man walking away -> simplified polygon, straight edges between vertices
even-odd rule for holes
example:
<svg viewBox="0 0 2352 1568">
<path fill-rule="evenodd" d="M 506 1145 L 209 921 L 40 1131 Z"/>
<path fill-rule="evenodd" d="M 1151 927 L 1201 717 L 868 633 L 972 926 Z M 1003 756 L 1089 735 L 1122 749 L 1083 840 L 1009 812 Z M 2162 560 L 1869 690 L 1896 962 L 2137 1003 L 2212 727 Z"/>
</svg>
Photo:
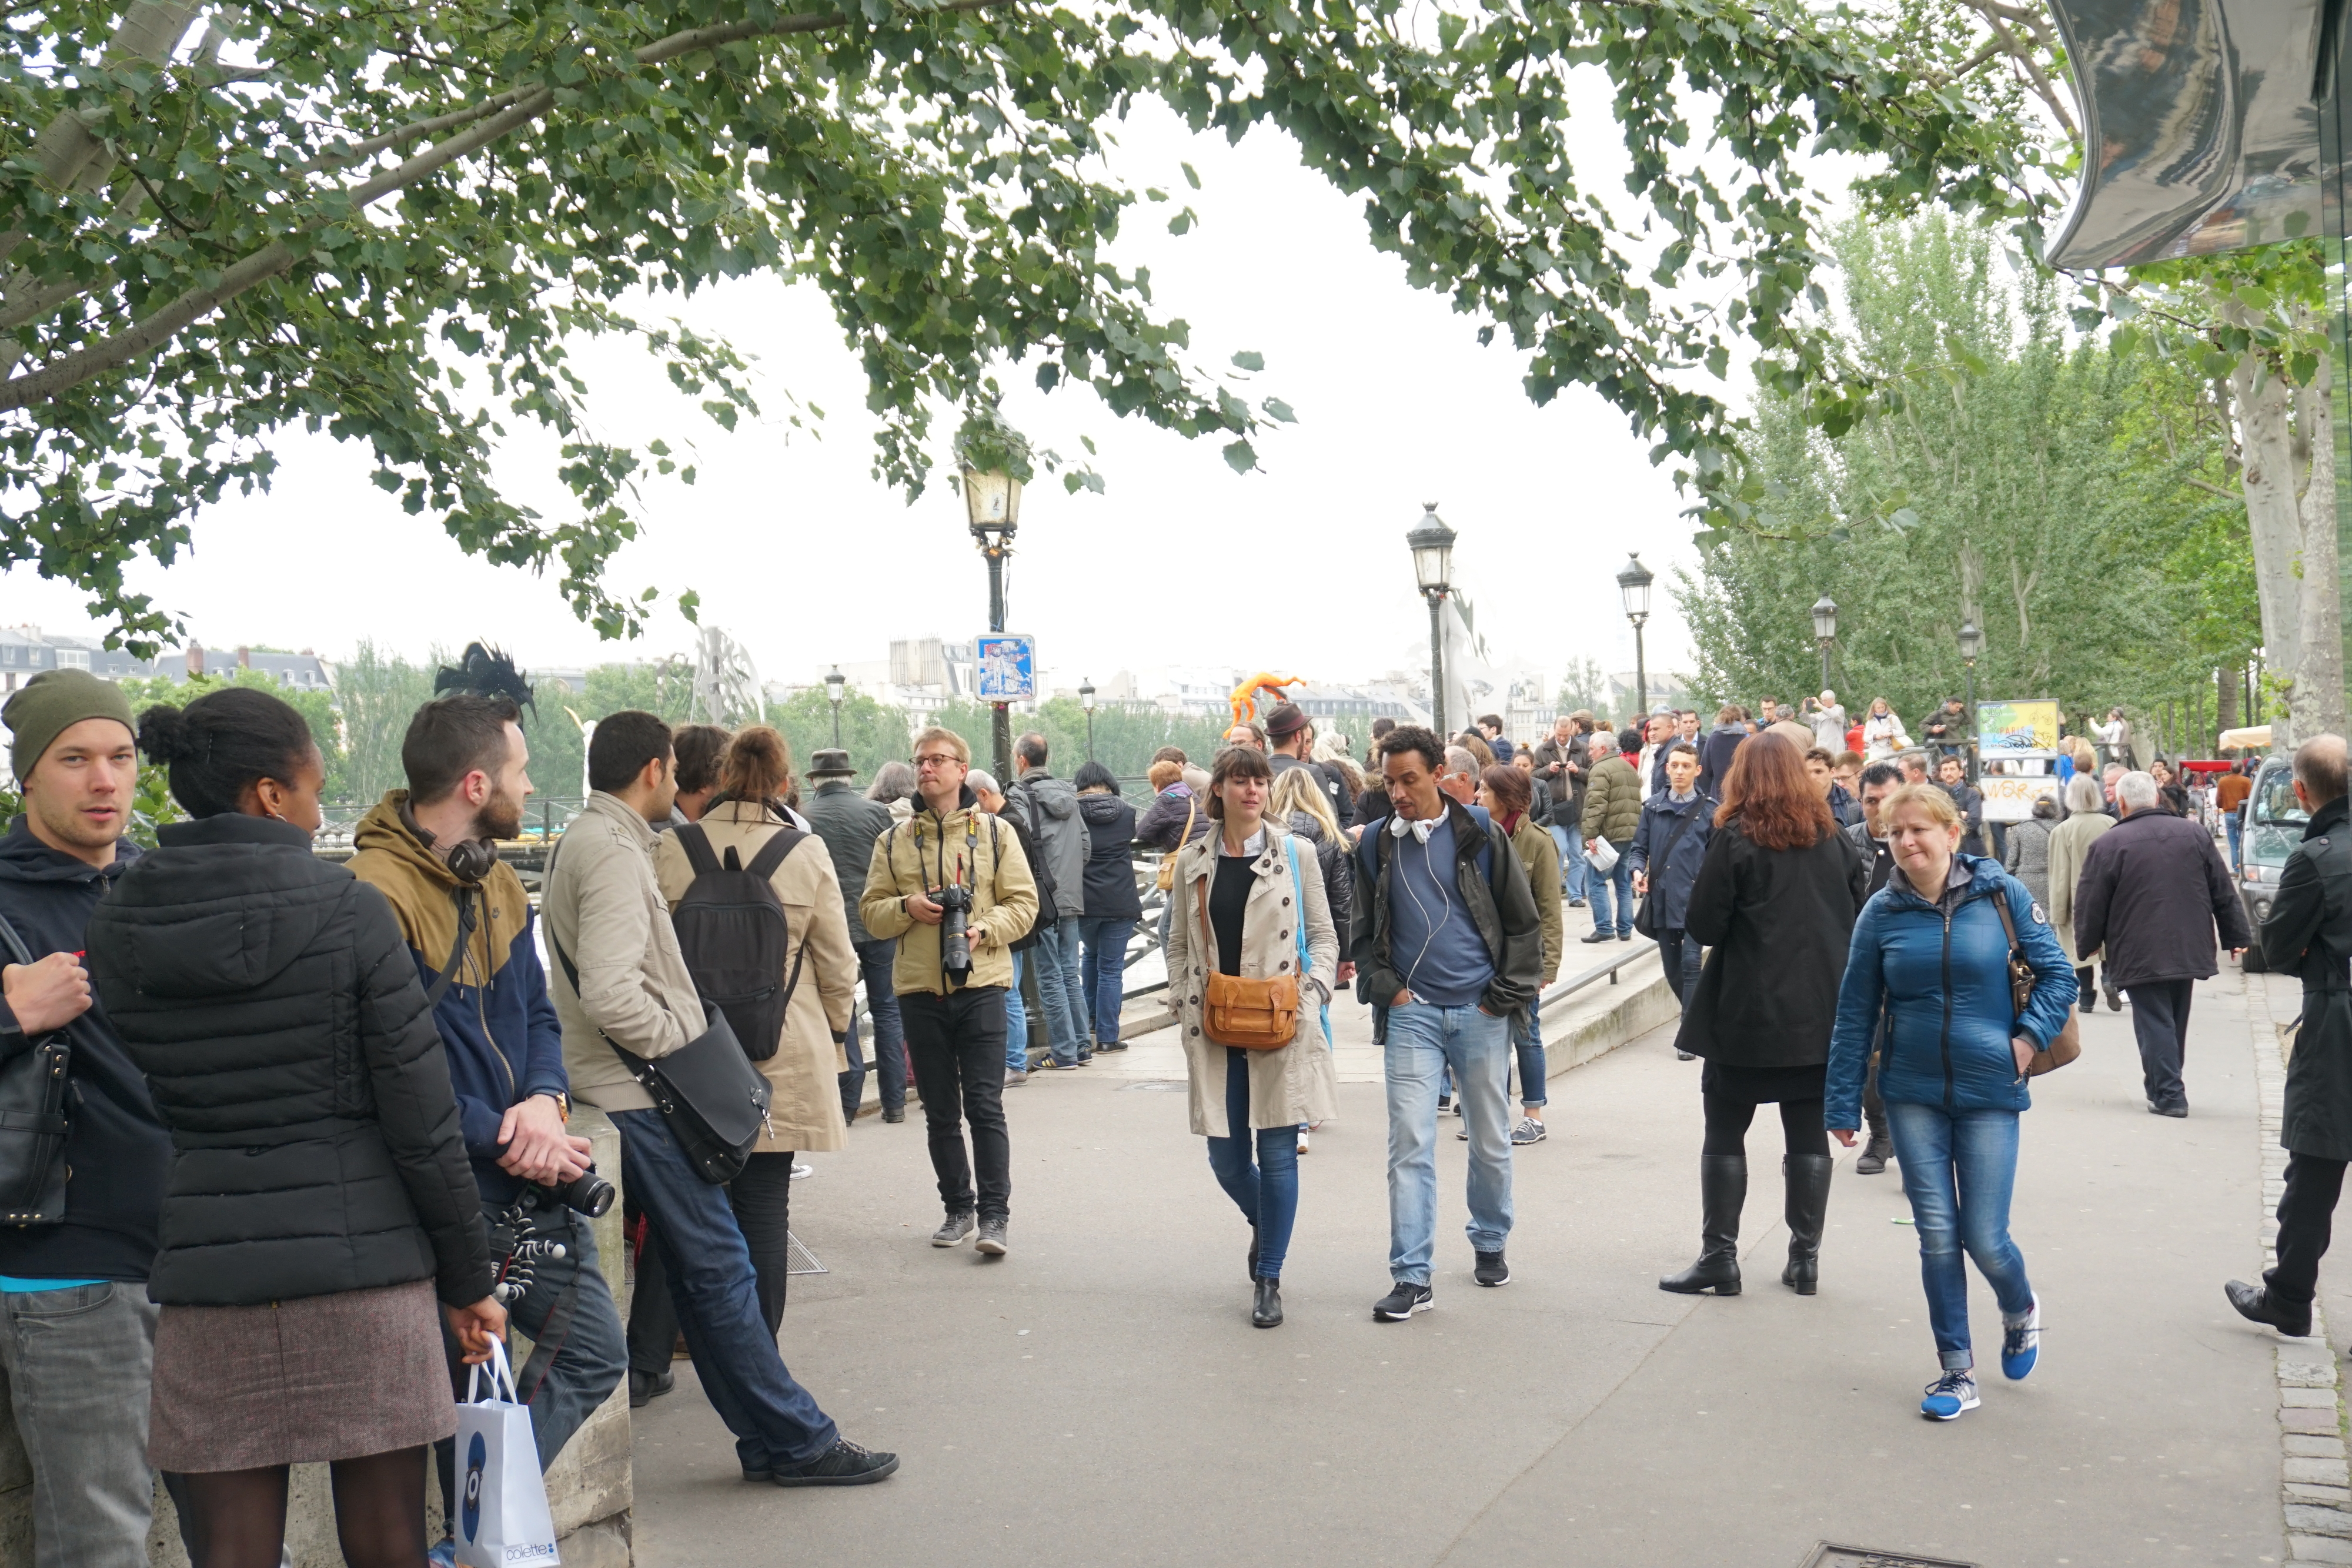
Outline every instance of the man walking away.
<svg viewBox="0 0 2352 1568">
<path fill-rule="evenodd" d="M 1630 942 L 1633 932 L 1632 866 L 1623 855 L 1639 826 L 1643 802 L 1639 778 L 1633 765 L 1619 754 L 1614 738 L 1603 731 L 1593 736 L 1589 749 L 1592 761 L 1581 826 L 1588 855 L 1605 841 L 1618 854 L 1612 868 L 1602 873 L 1595 864 L 1590 887 L 1595 929 L 1581 941 L 1590 944 L 1616 939 Z"/>
<path fill-rule="evenodd" d="M 1388 1175 L 1392 1291 L 1373 1306 L 1376 1320 L 1398 1322 L 1430 1308 L 1436 1204 L 1435 1123 L 1441 1080 L 1449 1071 L 1459 1095 L 1469 1144 L 1467 1201 L 1476 1283 L 1500 1287 L 1511 1279 L 1504 1250 L 1512 1222 L 1510 1123 L 1507 1092 L 1510 1021 L 1537 998 L 1542 965 L 1541 920 L 1518 856 L 1486 812 L 1444 798 L 1436 785 L 1443 744 L 1426 728 L 1402 726 L 1381 742 L 1382 768 L 1395 815 L 1358 844 L 1356 950 L 1371 991 L 1389 1007 L 1384 1057 L 1389 1122 Z"/>
<path fill-rule="evenodd" d="M 1904 783 L 1901 768 L 1884 760 L 1867 765 L 1858 777 L 1861 821 L 1843 830 L 1867 862 L 1867 895 L 1874 896 L 1885 885 L 1895 864 L 1888 830 L 1880 814 L 1882 802 Z M 1885 1019 L 1882 1017 L 1866 1057 L 1863 1108 L 1869 1134 L 1866 1144 L 1854 1166 L 1857 1175 L 1883 1174 L 1893 1151 L 1885 1106 L 1878 1089 L 1878 1071 L 1885 1044 Z"/>
<path fill-rule="evenodd" d="M 1746 710 L 1738 705 L 1727 704 L 1718 710 L 1716 727 L 1706 735 L 1699 748 L 1701 772 L 1696 786 L 1701 794 L 1719 799 L 1722 782 L 1727 775 L 1733 752 L 1749 736 Z"/>
<path fill-rule="evenodd" d="M 517 1390 L 530 1408 L 542 1474 L 629 1369 L 622 1321 L 598 1260 L 593 1232 L 554 1192 L 591 1167 L 590 1141 L 567 1134 L 570 1103 L 562 1033 L 534 941 L 529 900 L 514 868 L 495 858 L 495 841 L 516 837 L 531 787 L 519 708 L 506 696 L 452 695 L 427 703 L 411 718 L 401 753 L 409 789 L 391 790 L 359 823 L 350 871 L 383 893 L 396 916 L 442 1039 L 473 1175 L 490 1231 L 562 1249 L 535 1259 L 522 1276 L 522 1293 L 504 1301 L 511 1322 L 534 1340 L 534 1354 L 517 1372 Z M 457 1518 L 454 1438 L 434 1445 L 446 1519 Z M 464 1389 L 463 1345 L 444 1334 L 455 1394 Z M 658 1347 L 666 1375 L 670 1345 Z"/>
<path fill-rule="evenodd" d="M 2304 987 L 2302 1015 L 2286 1075 L 2281 1142 L 2290 1154 L 2277 1213 L 2276 1263 L 2260 1288 L 2231 1280 L 2224 1291 L 2237 1312 L 2294 1338 L 2308 1335 L 2320 1262 L 2330 1243 L 2332 1217 L 2352 1153 L 2352 976 L 2347 976 L 2347 956 L 2352 956 L 2352 811 L 2347 810 L 2347 745 L 2341 737 L 2321 734 L 2298 746 L 2293 760 L 2293 789 L 2310 817 L 2301 841 L 2287 860 L 2261 933 L 2262 948 L 2276 972 L 2300 972 Z"/>
<path fill-rule="evenodd" d="M 2215 805 L 2224 822 L 2231 869 L 2235 873 L 2242 868 L 2242 842 L 2244 821 L 2243 808 L 2252 790 L 2252 781 L 2250 772 L 2253 765 L 2250 762 L 2235 767 L 2219 780 L 2214 792 Z"/>
<path fill-rule="evenodd" d="M 891 977 L 897 943 L 873 938 L 861 923 L 858 907 L 874 844 L 893 822 L 888 809 L 852 789 L 849 781 L 856 776 L 845 749 L 816 749 L 806 775 L 814 788 L 803 804 L 813 829 L 824 842 L 840 882 L 851 941 L 858 960 L 874 1040 L 872 1061 L 878 1075 L 882 1121 L 896 1124 L 905 1120 L 906 1064 L 901 1020 Z M 845 1043 L 851 1066 L 841 1077 L 844 1120 L 854 1126 L 862 1099 L 866 1061 L 854 1026 Z"/>
<path fill-rule="evenodd" d="M 94 1000 L 80 955 L 88 916 L 140 850 L 124 840 L 138 785 L 131 712 L 120 688 L 83 670 L 44 671 L 10 697 L 0 717 L 12 734 L 11 767 L 21 786 L 23 810 L 0 840 L 0 914 L 35 959 L 20 965 L 0 942 L 0 1059 L 13 1062 L 53 1034 L 68 1047 L 69 1134 L 60 1157 L 69 1176 L 59 1224 L 0 1228 L 0 1369 L 5 1369 L 17 1432 L 31 1463 L 32 1560 L 37 1568 L 146 1568 L 153 1481 L 146 1458 L 152 1344 L 157 1314 L 146 1293 L 170 1145 L 142 1075 Z"/>
<path fill-rule="evenodd" d="M 931 1239 L 934 1247 L 954 1247 L 978 1233 L 977 1250 L 1001 1257 L 1008 1249 L 1010 1151 L 1003 1103 L 1007 1060 L 1005 994 L 1013 978 L 1010 949 L 1037 916 L 1036 896 L 1020 840 L 1008 826 L 982 810 L 968 783 L 969 747 L 959 735 L 934 727 L 916 737 L 919 809 L 909 821 L 894 826 L 873 847 L 859 913 L 870 934 L 901 938 L 893 972 L 946 1218 Z M 946 940 L 946 917 L 955 908 L 966 928 L 961 950 Z M 961 1124 L 971 1123 L 969 1159 Z"/>
<path fill-rule="evenodd" d="M 1553 733 L 1533 749 L 1536 777 L 1547 785 L 1552 798 L 1546 826 L 1559 848 L 1563 871 L 1562 889 L 1573 908 L 1586 905 L 1588 872 L 1580 829 L 1586 773 L 1585 737 L 1579 715 L 1558 717 Z"/>
<path fill-rule="evenodd" d="M 653 823 L 668 816 L 676 794 L 670 728 L 654 715 L 626 709 L 600 721 L 590 742 L 586 765 L 592 794 L 551 855 L 541 913 L 559 971 L 550 985 L 562 1029 L 565 1063 L 573 1096 L 605 1112 L 620 1132 L 625 1183 L 649 1220 L 650 1243 L 658 1248 L 676 1313 L 707 1395 L 734 1436 L 743 1479 L 789 1487 L 850 1485 L 881 1480 L 898 1469 L 898 1455 L 868 1451 L 845 1438 L 786 1367 L 763 1316 L 751 1257 L 723 1188 L 708 1182 L 614 1049 L 657 1060 L 702 1037 L 707 1022 L 652 867 Z"/>
<path fill-rule="evenodd" d="M 2104 977 L 2130 997 L 2149 1113 L 2174 1117 L 2187 1115 L 2182 1071 L 2193 982 L 2216 974 L 2215 930 L 2234 956 L 2250 940 L 2245 917 L 2211 837 L 2202 825 L 2161 810 L 2153 776 L 2135 770 L 2118 779 L 2116 795 L 2123 820 L 2095 841 L 2086 853 L 2076 897 L 2075 929 L 2079 953 L 2105 950 Z"/>
<path fill-rule="evenodd" d="M 1047 768 L 1048 747 L 1043 736 L 1033 732 L 1021 737 L 1015 747 L 1016 782 L 1006 793 L 1006 818 L 1024 831 L 1054 889 L 1055 917 L 1050 925 L 1039 924 L 1032 955 L 1051 1049 L 1050 1067 L 1065 1071 L 1092 1061 L 1093 1051 L 1081 972 L 1080 921 L 1084 915 L 1084 872 L 1091 838 L 1081 818 L 1073 784 L 1055 777 Z"/>
</svg>

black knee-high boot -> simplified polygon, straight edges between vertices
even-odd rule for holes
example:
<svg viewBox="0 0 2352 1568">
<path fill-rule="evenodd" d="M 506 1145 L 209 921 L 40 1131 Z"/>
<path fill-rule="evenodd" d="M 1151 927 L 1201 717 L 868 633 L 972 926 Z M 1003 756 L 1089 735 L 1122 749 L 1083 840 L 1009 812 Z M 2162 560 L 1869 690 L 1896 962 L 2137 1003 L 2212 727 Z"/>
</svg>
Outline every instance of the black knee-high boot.
<svg viewBox="0 0 2352 1568">
<path fill-rule="evenodd" d="M 1703 1211 L 1701 1255 L 1689 1269 L 1660 1279 L 1660 1289 L 1675 1293 L 1701 1293 L 1711 1290 L 1720 1297 L 1739 1294 L 1740 1280 L 1737 1248 L 1740 1218 L 1748 1187 L 1748 1163 L 1743 1155 L 1702 1155 L 1700 1163 Z"/>
<path fill-rule="evenodd" d="M 1784 1155 L 1785 1217 L 1790 1234 L 1788 1260 L 1781 1281 L 1801 1295 L 1816 1294 L 1819 1247 L 1824 1225 L 1833 1160 L 1827 1155 Z"/>
</svg>

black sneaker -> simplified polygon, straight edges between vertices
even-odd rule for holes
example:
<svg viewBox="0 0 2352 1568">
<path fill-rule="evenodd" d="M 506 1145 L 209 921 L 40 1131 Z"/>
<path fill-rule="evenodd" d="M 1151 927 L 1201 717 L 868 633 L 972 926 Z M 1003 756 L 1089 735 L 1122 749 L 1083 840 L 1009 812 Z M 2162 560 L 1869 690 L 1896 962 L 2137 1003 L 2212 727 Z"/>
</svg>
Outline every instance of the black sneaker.
<svg viewBox="0 0 2352 1568">
<path fill-rule="evenodd" d="M 1433 1309 L 1433 1293 L 1430 1286 L 1398 1281 L 1390 1293 L 1375 1303 L 1373 1312 L 1376 1321 L 1402 1322 L 1418 1312 Z"/>
<path fill-rule="evenodd" d="M 895 1453 L 872 1452 L 845 1438 L 838 1438 L 832 1448 L 814 1460 L 800 1466 L 773 1468 L 771 1477 L 773 1484 L 782 1487 L 862 1485 L 880 1481 L 895 1472 L 900 1461 Z"/>
<path fill-rule="evenodd" d="M 675 1386 L 675 1372 L 666 1368 L 657 1374 L 647 1374 L 633 1370 L 628 1374 L 630 1405 L 632 1408 L 642 1408 L 655 1398 L 672 1392 Z"/>
<path fill-rule="evenodd" d="M 1498 1287 L 1510 1283 L 1511 1274 L 1503 1250 L 1499 1249 L 1493 1252 L 1475 1251 L 1475 1281 L 1479 1286 Z"/>
<path fill-rule="evenodd" d="M 969 1212 L 955 1212 L 948 1214 L 931 1239 L 933 1247 L 947 1248 L 958 1246 L 972 1235 L 975 1228 L 975 1216 Z"/>
<path fill-rule="evenodd" d="M 882 1120 L 887 1124 L 902 1124 L 906 1119 L 906 1113 L 903 1106 L 898 1108 L 886 1108 L 882 1113 Z"/>
<path fill-rule="evenodd" d="M 1008 1220 L 1005 1216 L 986 1216 L 980 1220 L 975 1249 L 980 1253 L 992 1256 L 1003 1256 L 1008 1250 L 1006 1237 Z"/>
</svg>

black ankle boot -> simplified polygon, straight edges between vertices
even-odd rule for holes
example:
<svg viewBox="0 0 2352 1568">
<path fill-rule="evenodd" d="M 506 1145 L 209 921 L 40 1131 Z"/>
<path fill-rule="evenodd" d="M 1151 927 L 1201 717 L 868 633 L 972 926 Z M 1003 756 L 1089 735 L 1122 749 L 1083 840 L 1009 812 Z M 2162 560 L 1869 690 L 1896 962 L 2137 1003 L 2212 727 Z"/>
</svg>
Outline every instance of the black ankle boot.
<svg viewBox="0 0 2352 1568">
<path fill-rule="evenodd" d="M 1675 1293 L 1701 1293 L 1711 1290 L 1721 1297 L 1739 1294 L 1740 1281 L 1737 1248 L 1739 1220 L 1747 1192 L 1748 1174 L 1745 1155 L 1721 1156 L 1701 1155 L 1700 1169 L 1703 1203 L 1702 1251 L 1697 1260 L 1685 1270 L 1661 1278 L 1659 1289 Z"/>
<path fill-rule="evenodd" d="M 1281 1325 L 1284 1317 L 1278 1279 L 1256 1280 L 1252 1319 L 1254 1327 L 1269 1328 Z"/>
<path fill-rule="evenodd" d="M 2260 1287 L 2231 1280 L 2225 1284 L 2225 1295 L 2234 1309 L 2250 1321 L 2273 1326 L 2284 1335 L 2296 1338 L 2307 1337 L 2311 1328 L 2311 1309 L 2308 1301 L 2299 1306 L 2276 1299 L 2265 1286 Z"/>
<path fill-rule="evenodd" d="M 1816 1294 L 1819 1247 L 1824 1224 L 1833 1159 L 1828 1155 L 1784 1155 L 1785 1218 L 1790 1233 L 1789 1260 L 1780 1278 L 1801 1296 Z"/>
</svg>

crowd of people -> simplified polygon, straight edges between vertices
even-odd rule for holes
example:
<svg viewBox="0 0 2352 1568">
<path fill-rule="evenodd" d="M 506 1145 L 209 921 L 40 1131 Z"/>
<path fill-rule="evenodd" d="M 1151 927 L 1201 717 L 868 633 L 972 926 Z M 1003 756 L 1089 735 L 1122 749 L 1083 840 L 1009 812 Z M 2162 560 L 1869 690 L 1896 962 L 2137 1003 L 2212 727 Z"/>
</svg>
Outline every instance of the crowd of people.
<svg viewBox="0 0 2352 1568">
<path fill-rule="evenodd" d="M 1963 1255 L 1994 1288 L 2007 1377 L 2033 1370 L 2042 1310 L 2006 1220 L 2030 1073 L 2059 1059 L 2075 1011 L 2129 996 L 2151 1113 L 2187 1115 L 2183 1058 L 2192 983 L 2252 938 L 2214 843 L 2152 774 L 2083 758 L 2049 810 L 1992 845 L 1957 748 L 1932 779 L 1883 700 L 1851 723 L 1836 698 L 1655 714 L 1619 733 L 1579 712 L 1517 747 L 1494 715 L 1454 737 L 1381 720 L 1361 767 L 1290 703 L 1230 731 L 1208 765 L 1163 750 L 1140 812 L 1096 763 L 1059 778 L 1043 736 L 1021 737 L 1010 781 L 976 768 L 962 737 L 928 727 L 862 791 L 843 751 L 818 750 L 802 775 L 782 734 L 608 715 L 587 744 L 588 800 L 548 855 L 537 906 L 501 854 L 531 790 L 520 685 L 441 695 L 414 715 L 395 789 L 365 814 L 347 866 L 312 854 L 325 773 L 303 718 L 268 692 L 236 686 L 134 716 L 118 686 L 68 670 L 28 682 L 4 710 L 25 810 L 0 840 L 0 917 L 8 928 L 0 1065 L 33 1055 L 71 1076 L 71 1113 L 0 1148 L 27 1208 L 0 1230 L 0 1313 L 47 1327 L 0 1340 L 34 1480 L 42 1563 L 143 1563 L 154 1470 L 172 1492 L 194 1561 L 218 1568 L 278 1562 L 290 1464 L 328 1461 L 348 1560 L 409 1566 L 453 1549 L 425 1541 L 427 1473 L 453 1502 L 453 1393 L 512 1324 L 536 1346 L 518 1375 L 544 1468 L 625 1376 L 633 1405 L 666 1394 L 681 1336 L 748 1480 L 790 1487 L 879 1481 L 899 1462 L 845 1437 L 781 1355 L 795 1156 L 844 1146 L 873 1072 L 885 1124 L 919 1097 L 941 1216 L 931 1244 L 1010 1253 L 1013 1163 L 1004 1099 L 1032 1071 L 1024 972 L 1054 1072 L 1122 1049 L 1123 969 L 1141 917 L 1135 850 L 1157 851 L 1171 1007 L 1212 1176 L 1246 1224 L 1250 1322 L 1276 1328 L 1310 1131 L 1339 1109 L 1329 1007 L 1351 985 L 1384 1053 L 1390 1240 L 1377 1320 L 1405 1322 L 1435 1304 L 1438 1134 L 1449 1110 L 1466 1151 L 1471 1280 L 1508 1284 L 1514 1151 L 1548 1136 L 1540 998 L 1560 971 L 1568 908 L 1591 909 L 1591 943 L 1654 939 L 1681 1013 L 1676 1052 L 1701 1062 L 1700 1251 L 1662 1290 L 1738 1294 L 1749 1126 L 1764 1104 L 1782 1122 L 1786 1287 L 1818 1291 L 1834 1136 L 1871 1176 L 1897 1162 L 1916 1220 L 1938 1373 L 1920 1409 L 1943 1420 L 1977 1406 Z M 2351 1144 L 2352 1074 L 2290 1080 L 2291 1170 L 2277 1273 L 2231 1295 L 2249 1316 L 2294 1333 Z M 2296 755 L 2313 833 L 2282 888 L 2264 946 L 2316 981 L 2324 1029 L 2343 1034 L 2344 883 L 2307 866 L 2342 825 L 2343 747 L 2330 737 Z M 672 1076 L 717 1051 L 749 1059 L 761 1113 L 756 1135 L 730 1147 L 682 1111 Z M 614 1199 L 572 1118 L 593 1105 L 617 1129 L 637 1291 L 625 1326 L 588 1222 Z M 182 812 L 144 853 L 128 837 L 141 754 L 164 768 Z M 1966 744 L 1942 708 L 1921 727 L 1927 751 Z"/>
</svg>

